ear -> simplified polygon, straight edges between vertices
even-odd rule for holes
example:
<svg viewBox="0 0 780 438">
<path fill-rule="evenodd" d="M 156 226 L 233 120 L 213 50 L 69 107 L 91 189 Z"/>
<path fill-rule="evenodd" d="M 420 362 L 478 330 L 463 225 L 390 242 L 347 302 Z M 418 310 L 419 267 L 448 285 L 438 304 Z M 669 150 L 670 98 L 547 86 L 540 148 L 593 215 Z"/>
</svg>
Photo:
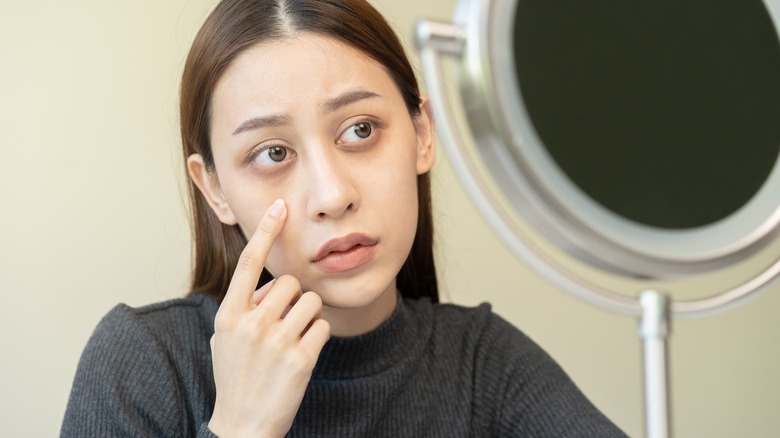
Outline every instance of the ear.
<svg viewBox="0 0 780 438">
<path fill-rule="evenodd" d="M 225 198 L 215 171 L 209 171 L 201 155 L 199 154 L 193 154 L 188 157 L 187 164 L 188 171 L 191 178 L 209 205 L 221 222 L 227 225 L 233 225 L 237 224 L 236 218 Z"/>
<path fill-rule="evenodd" d="M 422 102 L 420 105 L 421 112 L 414 122 L 417 135 L 417 163 L 416 167 L 418 175 L 426 173 L 431 169 L 435 161 L 435 125 L 429 99 L 427 95 L 421 95 Z"/>
</svg>

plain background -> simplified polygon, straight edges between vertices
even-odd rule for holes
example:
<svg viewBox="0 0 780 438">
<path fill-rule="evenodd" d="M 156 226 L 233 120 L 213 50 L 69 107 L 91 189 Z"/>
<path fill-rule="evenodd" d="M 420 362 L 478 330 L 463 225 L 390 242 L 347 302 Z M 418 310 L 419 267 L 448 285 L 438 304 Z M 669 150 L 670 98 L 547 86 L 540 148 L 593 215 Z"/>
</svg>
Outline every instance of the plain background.
<svg viewBox="0 0 780 438">
<path fill-rule="evenodd" d="M 214 4 L 214 0 L 100 0 L 40 1 L 0 0 L 0 206 L 0 335 L 0 431 L 2 435 L 40 437 L 57 435 L 80 352 L 99 319 L 119 301 L 137 306 L 186 294 L 190 251 L 177 120 L 177 88 L 182 65 L 194 34 Z M 560 362 L 591 400 L 631 436 L 642 436 L 641 360 L 635 320 L 593 308 L 554 288 L 510 254 L 476 210 L 451 170 L 442 148 L 434 173 L 438 268 L 444 300 L 469 305 L 489 300 L 497 311 L 532 337 Z M 678 437 L 773 436 L 780 430 L 780 350 L 778 346 L 780 287 L 776 286 L 737 309 L 702 319 L 674 322 L 671 346 L 674 422 Z M 420 17 L 450 19 L 456 0 L 378 0 L 373 2 L 396 27 L 412 53 L 412 24 Z M 776 243 L 758 258 L 728 272 L 667 286 L 680 299 L 702 296 L 734 283 L 745 272 L 754 272 L 780 250 Z M 645 286 L 604 277 L 604 281 L 632 296 Z"/>
</svg>

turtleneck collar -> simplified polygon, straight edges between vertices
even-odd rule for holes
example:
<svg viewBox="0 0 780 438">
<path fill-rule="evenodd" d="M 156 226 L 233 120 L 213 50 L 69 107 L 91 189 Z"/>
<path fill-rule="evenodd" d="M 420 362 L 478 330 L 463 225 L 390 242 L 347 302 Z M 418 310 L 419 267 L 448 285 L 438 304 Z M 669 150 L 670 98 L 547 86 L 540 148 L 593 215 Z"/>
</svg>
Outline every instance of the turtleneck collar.
<svg viewBox="0 0 780 438">
<path fill-rule="evenodd" d="M 433 322 L 432 308 L 429 299 L 406 300 L 399 295 L 396 307 L 390 318 L 371 332 L 353 337 L 331 337 L 321 352 L 317 364 L 313 370 L 312 381 L 352 379 L 372 376 L 418 358 L 429 341 Z"/>
</svg>

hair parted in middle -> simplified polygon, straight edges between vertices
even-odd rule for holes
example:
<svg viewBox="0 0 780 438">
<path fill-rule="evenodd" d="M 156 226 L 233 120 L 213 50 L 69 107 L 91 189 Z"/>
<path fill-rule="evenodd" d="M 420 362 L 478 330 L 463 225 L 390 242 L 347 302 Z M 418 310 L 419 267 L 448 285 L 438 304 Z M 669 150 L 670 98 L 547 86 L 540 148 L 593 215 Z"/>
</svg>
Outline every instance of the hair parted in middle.
<svg viewBox="0 0 780 438">
<path fill-rule="evenodd" d="M 293 38 L 300 33 L 309 32 L 327 36 L 356 49 L 381 64 L 397 86 L 413 121 L 420 117 L 422 100 L 413 69 L 396 34 L 378 11 L 365 0 L 223 0 L 213 10 L 196 36 L 185 64 L 180 93 L 180 120 L 184 162 L 193 154 L 201 154 L 209 172 L 215 171 L 210 141 L 211 98 L 218 81 L 235 58 L 245 50 L 256 44 Z M 194 240 L 194 264 L 190 293 L 206 293 L 220 300 L 224 297 L 241 253 L 247 241 L 238 225 L 224 225 L 216 216 L 191 179 L 188 185 L 191 213 L 191 223 Z M 411 298 L 428 297 L 435 303 L 439 300 L 433 252 L 433 224 L 429 173 L 417 176 L 418 216 L 416 232 L 412 248 L 397 277 L 397 286 L 402 296 Z M 272 280 L 271 274 L 264 268 L 258 286 Z"/>
</svg>

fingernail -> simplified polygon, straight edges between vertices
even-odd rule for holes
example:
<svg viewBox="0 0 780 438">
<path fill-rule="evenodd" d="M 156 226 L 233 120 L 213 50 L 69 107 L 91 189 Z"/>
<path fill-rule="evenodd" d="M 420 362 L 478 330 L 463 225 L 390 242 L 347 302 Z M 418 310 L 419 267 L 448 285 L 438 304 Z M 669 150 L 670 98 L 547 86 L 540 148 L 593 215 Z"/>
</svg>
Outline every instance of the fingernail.
<svg viewBox="0 0 780 438">
<path fill-rule="evenodd" d="M 273 218 L 279 218 L 282 216 L 284 209 L 284 201 L 281 199 L 277 199 L 268 210 L 269 215 Z"/>
</svg>

